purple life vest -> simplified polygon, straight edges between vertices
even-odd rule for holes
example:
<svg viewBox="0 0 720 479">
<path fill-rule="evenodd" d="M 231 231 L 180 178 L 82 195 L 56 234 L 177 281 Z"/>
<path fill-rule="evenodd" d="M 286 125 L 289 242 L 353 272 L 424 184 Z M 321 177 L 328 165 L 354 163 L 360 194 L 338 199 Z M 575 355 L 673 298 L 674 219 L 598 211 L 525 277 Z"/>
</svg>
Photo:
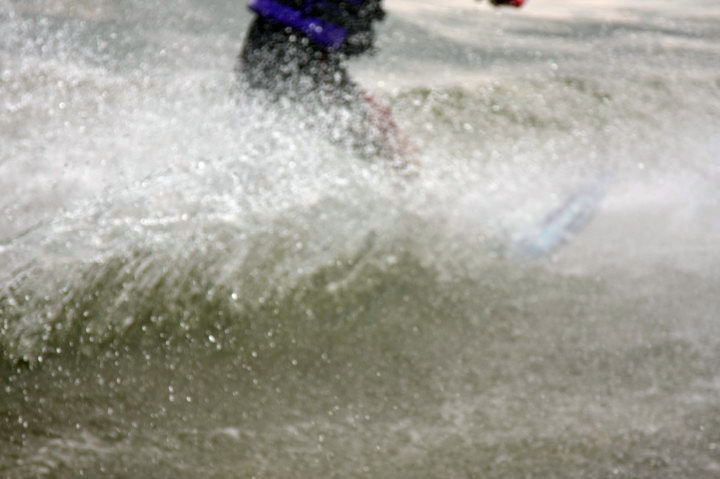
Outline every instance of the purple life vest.
<svg viewBox="0 0 720 479">
<path fill-rule="evenodd" d="M 347 28 L 341 26 L 308 14 L 311 8 L 320 5 L 332 9 L 332 1 L 320 0 L 305 0 L 303 8 L 299 10 L 275 0 L 250 0 L 249 8 L 260 16 L 288 26 L 304 34 L 314 43 L 329 50 L 339 50 L 348 36 Z M 358 6 L 364 0 L 344 0 Z"/>
</svg>

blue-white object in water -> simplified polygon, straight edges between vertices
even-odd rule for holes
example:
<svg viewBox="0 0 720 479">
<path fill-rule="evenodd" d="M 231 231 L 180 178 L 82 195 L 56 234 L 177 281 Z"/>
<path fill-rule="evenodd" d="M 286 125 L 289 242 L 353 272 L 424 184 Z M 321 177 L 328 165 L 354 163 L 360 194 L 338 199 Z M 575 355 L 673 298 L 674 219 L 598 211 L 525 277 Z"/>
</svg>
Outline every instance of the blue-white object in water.
<svg viewBox="0 0 720 479">
<path fill-rule="evenodd" d="M 584 183 L 576 190 L 559 206 L 546 215 L 540 223 L 528 233 L 517 235 L 511 246 L 512 255 L 527 259 L 538 259 L 553 252 L 565 243 L 588 223 L 596 211 L 605 196 L 608 185 L 614 176 L 614 172 L 610 170 L 604 170 L 590 180 Z"/>
</svg>

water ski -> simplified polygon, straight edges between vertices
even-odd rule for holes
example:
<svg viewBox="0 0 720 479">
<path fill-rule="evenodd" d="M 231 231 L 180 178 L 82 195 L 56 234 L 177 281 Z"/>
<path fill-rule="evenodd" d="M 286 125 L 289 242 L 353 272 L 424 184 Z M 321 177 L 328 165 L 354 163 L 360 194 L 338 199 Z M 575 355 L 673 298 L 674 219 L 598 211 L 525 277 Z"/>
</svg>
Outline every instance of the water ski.
<svg viewBox="0 0 720 479">
<path fill-rule="evenodd" d="M 583 228 L 594 215 L 605 196 L 609 184 L 614 176 L 612 170 L 605 170 L 582 184 L 575 190 L 557 207 L 552 210 L 533 228 L 528 232 L 520 234 L 514 236 L 510 249 L 513 255 L 525 259 L 538 259 L 548 255 L 555 251 Z"/>
</svg>

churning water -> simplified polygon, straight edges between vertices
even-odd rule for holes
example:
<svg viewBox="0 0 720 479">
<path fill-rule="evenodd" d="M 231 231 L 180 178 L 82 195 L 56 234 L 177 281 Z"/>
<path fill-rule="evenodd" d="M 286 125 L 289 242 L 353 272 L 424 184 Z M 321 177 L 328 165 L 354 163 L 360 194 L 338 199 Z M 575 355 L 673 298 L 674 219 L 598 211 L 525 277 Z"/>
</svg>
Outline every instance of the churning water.
<svg viewBox="0 0 720 479">
<path fill-rule="evenodd" d="M 468 2 L 387 2 L 392 15 L 381 27 L 380 54 L 353 66 L 356 78 L 389 103 L 422 151 L 419 175 L 408 179 L 386 166 L 361 160 L 308 131 L 289 108 L 267 109 L 247 98 L 231 101 L 232 67 L 249 18 L 240 0 L 0 0 L 0 477 L 291 478 L 344 477 L 453 479 L 508 478 L 715 478 L 720 473 L 720 9 L 711 1 L 589 2 L 530 2 L 525 10 L 499 13 Z M 561 250 L 537 262 L 507 254 L 514 237 L 531 227 L 578 185 L 608 169 L 615 177 L 592 222 Z"/>
</svg>

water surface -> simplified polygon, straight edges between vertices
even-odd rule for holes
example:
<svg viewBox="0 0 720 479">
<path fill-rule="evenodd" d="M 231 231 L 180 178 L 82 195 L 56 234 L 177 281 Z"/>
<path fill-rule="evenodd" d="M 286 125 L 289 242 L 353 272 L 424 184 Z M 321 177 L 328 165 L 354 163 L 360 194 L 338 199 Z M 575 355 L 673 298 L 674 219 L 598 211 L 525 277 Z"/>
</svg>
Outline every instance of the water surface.
<svg viewBox="0 0 720 479">
<path fill-rule="evenodd" d="M 494 12 L 485 4 L 388 2 L 391 16 L 382 26 L 379 55 L 352 65 L 357 79 L 389 105 L 423 151 L 421 173 L 410 181 L 384 165 L 361 160 L 303 129 L 292 111 L 230 101 L 231 69 L 249 19 L 241 1 L 18 1 L 0 2 L 0 443 L 1 477 L 253 478 L 369 477 L 378 478 L 715 478 L 720 472 L 720 347 L 718 331 L 720 272 L 720 134 L 720 14 L 712 2 L 563 2 L 563 6 L 536 0 L 521 11 Z M 508 254 L 508 245 L 585 180 L 609 168 L 616 177 L 592 222 L 558 252 L 532 263 Z"/>
</svg>

